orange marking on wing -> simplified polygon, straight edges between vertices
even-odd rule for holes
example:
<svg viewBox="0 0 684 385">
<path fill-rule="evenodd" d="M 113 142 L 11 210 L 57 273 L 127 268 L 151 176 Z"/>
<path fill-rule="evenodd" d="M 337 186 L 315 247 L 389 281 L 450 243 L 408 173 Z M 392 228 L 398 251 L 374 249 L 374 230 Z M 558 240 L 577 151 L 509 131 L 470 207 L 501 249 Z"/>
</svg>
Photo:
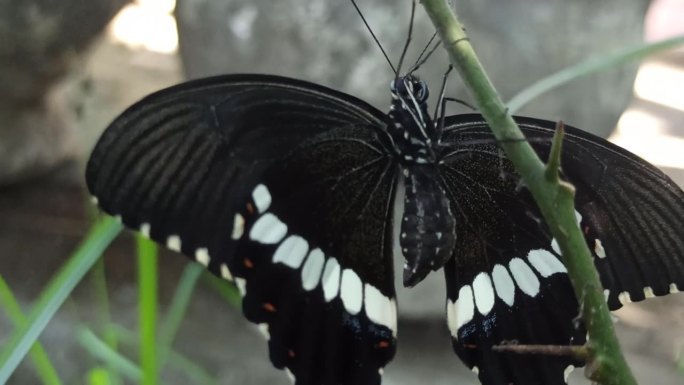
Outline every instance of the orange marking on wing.
<svg viewBox="0 0 684 385">
<path fill-rule="evenodd" d="M 295 357 L 295 353 L 292 349 L 288 349 L 288 352 L 287 353 L 289 358 L 293 358 Z"/>
<path fill-rule="evenodd" d="M 262 306 L 265 310 L 269 312 L 274 313 L 276 312 L 276 308 L 275 307 L 272 303 L 268 302 L 267 302 L 262 305 Z"/>
<path fill-rule="evenodd" d="M 246 206 L 247 211 L 249 214 L 253 214 L 254 212 L 254 207 L 251 202 L 248 202 Z"/>
<path fill-rule="evenodd" d="M 254 268 L 254 264 L 252 260 L 248 258 L 244 258 L 243 263 L 246 268 L 250 269 Z"/>
<path fill-rule="evenodd" d="M 381 349 L 389 348 L 391 344 L 387 341 L 380 341 L 377 345 L 378 348 L 383 348 Z"/>
</svg>

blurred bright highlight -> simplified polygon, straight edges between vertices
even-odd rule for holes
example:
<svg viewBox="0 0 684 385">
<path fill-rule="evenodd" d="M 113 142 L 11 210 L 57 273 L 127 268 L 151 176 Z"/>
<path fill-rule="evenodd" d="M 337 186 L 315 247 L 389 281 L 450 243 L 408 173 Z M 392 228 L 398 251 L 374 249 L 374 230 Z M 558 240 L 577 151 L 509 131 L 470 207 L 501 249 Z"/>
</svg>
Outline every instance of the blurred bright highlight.
<svg viewBox="0 0 684 385">
<path fill-rule="evenodd" d="M 172 0 L 136 0 L 122 9 L 115 17 L 110 25 L 109 34 L 114 40 L 134 49 L 143 49 L 159 53 L 171 54 L 176 52 L 178 48 L 178 36 L 176 23 L 173 13 L 176 1 Z"/>
</svg>

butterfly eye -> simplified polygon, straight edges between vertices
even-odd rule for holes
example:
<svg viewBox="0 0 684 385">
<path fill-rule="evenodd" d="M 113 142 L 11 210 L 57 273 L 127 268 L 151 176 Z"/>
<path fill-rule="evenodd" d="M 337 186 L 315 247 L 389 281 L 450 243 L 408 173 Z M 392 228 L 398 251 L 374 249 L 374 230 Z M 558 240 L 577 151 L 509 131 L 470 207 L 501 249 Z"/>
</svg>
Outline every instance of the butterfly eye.
<svg viewBox="0 0 684 385">
<path fill-rule="evenodd" d="M 428 88 L 424 81 L 420 81 L 415 83 L 414 84 L 414 94 L 418 102 L 421 103 L 427 100 L 429 93 Z"/>
</svg>

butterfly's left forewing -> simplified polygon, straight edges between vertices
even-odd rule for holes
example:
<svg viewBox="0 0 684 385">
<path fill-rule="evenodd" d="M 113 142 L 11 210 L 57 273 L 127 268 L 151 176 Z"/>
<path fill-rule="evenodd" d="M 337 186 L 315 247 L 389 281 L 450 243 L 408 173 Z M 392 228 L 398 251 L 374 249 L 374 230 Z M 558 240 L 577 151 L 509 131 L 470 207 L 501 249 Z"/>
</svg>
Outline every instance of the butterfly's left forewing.
<svg viewBox="0 0 684 385">
<path fill-rule="evenodd" d="M 290 370 L 298 384 L 379 384 L 382 368 L 394 356 L 396 319 L 391 256 L 391 212 L 396 170 L 388 151 L 382 114 L 360 100 L 313 84 L 273 76 L 237 75 L 194 81 L 153 94 L 125 111 L 105 132 L 93 152 L 86 171 L 87 186 L 105 212 L 119 216 L 124 223 L 172 249 L 188 255 L 219 276 L 234 281 L 244 295 L 243 308 L 246 318 L 258 324 L 268 337 L 270 357 L 276 367 Z"/>
</svg>

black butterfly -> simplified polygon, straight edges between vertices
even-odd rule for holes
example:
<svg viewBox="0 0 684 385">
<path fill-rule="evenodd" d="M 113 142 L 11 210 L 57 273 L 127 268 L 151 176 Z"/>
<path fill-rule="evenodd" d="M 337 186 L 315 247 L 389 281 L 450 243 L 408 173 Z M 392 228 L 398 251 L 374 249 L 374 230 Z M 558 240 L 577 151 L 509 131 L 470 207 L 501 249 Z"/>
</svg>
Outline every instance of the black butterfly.
<svg viewBox="0 0 684 385">
<path fill-rule="evenodd" d="M 394 79 L 391 89 L 392 100 L 389 115 L 351 96 L 308 82 L 266 75 L 232 75 L 187 82 L 150 95 L 126 110 L 102 135 L 87 166 L 86 183 L 104 211 L 121 217 L 125 225 L 195 259 L 215 274 L 234 281 L 244 296 L 243 309 L 247 319 L 262 326 L 269 336 L 270 359 L 276 367 L 289 371 L 299 384 L 379 384 L 383 368 L 395 353 L 397 331 L 395 290 L 393 286 L 392 215 L 395 191 L 405 186 L 400 243 L 405 260 L 404 285 L 418 284 L 429 272 L 443 267 L 447 284 L 447 318 L 455 351 L 486 385 L 565 383 L 569 369 L 582 364 L 563 357 L 494 353 L 490 347 L 508 340 L 524 344 L 584 344 L 586 331 L 572 320 L 578 316 L 578 305 L 556 245 L 527 190 L 500 151 L 483 118 L 475 114 L 433 119 L 427 112 L 428 88 L 412 74 Z M 627 302 L 675 292 L 684 286 L 684 237 L 680 231 L 684 217 L 684 194 L 668 177 L 642 159 L 602 139 L 566 125 L 562 162 L 564 177 L 576 186 L 577 218 L 596 261 L 611 310 Z M 516 120 L 542 157 L 547 157 L 556 123 L 520 117 Z"/>
</svg>

